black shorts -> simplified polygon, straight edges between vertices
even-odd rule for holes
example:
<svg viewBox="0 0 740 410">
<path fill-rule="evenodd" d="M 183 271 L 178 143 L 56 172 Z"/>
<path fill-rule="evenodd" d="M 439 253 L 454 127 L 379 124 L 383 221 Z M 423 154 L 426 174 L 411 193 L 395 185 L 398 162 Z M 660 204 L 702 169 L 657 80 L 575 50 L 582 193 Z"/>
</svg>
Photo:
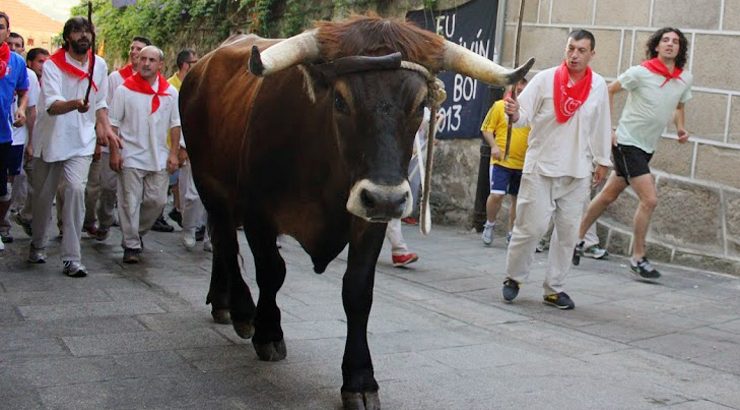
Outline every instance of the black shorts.
<svg viewBox="0 0 740 410">
<path fill-rule="evenodd" d="M 634 178 L 643 175 L 652 173 L 649 167 L 649 162 L 653 155 L 646 152 L 639 148 L 632 146 L 618 144 L 616 147 L 612 146 L 612 153 L 615 171 L 617 176 L 623 177 L 629 185 L 629 178 Z"/>
</svg>

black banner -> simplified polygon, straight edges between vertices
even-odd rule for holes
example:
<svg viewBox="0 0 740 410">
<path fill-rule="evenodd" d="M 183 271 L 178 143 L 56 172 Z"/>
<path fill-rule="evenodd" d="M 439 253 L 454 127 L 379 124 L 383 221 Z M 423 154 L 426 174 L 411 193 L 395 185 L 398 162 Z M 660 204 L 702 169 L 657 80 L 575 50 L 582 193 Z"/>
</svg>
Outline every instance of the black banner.
<svg viewBox="0 0 740 410">
<path fill-rule="evenodd" d="M 421 27 L 441 35 L 447 40 L 463 46 L 493 61 L 494 55 L 494 43 L 498 5 L 498 0 L 472 0 L 464 5 L 441 11 L 422 10 L 409 12 L 406 17 Z M 442 139 L 465 138 L 477 138 L 480 134 L 480 126 L 491 103 L 491 90 L 488 85 L 463 75 L 449 72 L 442 72 L 438 76 L 445 84 L 447 98 L 440 108 L 440 113 L 444 114 L 444 119 L 438 130 L 437 137 Z"/>
</svg>

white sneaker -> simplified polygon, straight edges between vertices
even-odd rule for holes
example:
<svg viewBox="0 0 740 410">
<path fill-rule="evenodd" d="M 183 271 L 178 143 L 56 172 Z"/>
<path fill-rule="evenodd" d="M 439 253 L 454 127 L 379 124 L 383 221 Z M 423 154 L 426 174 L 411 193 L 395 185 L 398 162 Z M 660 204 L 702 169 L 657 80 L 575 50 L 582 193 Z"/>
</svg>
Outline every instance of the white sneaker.
<svg viewBox="0 0 740 410">
<path fill-rule="evenodd" d="M 487 246 L 491 245 L 493 237 L 493 232 L 495 225 L 496 224 L 490 224 L 487 221 L 484 225 L 482 235 L 482 239 L 483 243 Z"/>
<path fill-rule="evenodd" d="M 187 251 L 192 251 L 194 248 L 196 244 L 195 236 L 193 235 L 184 234 L 182 237 L 182 242 L 184 246 Z"/>
</svg>

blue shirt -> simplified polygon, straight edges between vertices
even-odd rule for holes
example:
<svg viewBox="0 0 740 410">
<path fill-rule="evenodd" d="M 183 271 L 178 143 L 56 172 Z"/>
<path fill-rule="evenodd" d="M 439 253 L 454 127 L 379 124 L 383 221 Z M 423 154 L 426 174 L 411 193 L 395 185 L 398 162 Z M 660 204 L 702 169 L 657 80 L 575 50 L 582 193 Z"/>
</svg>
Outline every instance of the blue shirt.
<svg viewBox="0 0 740 410">
<path fill-rule="evenodd" d="M 12 126 L 13 120 L 11 107 L 14 102 L 14 95 L 16 91 L 26 91 L 29 87 L 29 82 L 27 74 L 26 67 L 23 57 L 14 52 L 11 52 L 5 77 L 0 80 L 0 144 L 12 142 Z"/>
</svg>

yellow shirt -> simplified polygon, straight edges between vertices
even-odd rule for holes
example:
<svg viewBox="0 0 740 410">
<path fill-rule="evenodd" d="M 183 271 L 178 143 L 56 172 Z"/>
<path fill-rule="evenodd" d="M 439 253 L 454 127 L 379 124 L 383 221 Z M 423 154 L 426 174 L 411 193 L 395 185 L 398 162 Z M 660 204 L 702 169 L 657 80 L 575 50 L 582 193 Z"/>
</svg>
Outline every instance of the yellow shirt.
<svg viewBox="0 0 740 410">
<path fill-rule="evenodd" d="M 177 72 L 171 76 L 171 77 L 167 79 L 168 83 L 171 84 L 179 93 L 182 83 L 177 74 Z M 171 145 L 171 139 L 170 132 L 168 129 L 167 134 L 167 147 L 169 148 Z M 182 134 L 181 137 L 182 139 Z"/>
<path fill-rule="evenodd" d="M 525 156 L 528 146 L 527 141 L 530 130 L 529 126 L 528 127 L 513 128 L 510 147 L 509 158 L 505 160 L 495 160 L 492 156 L 490 164 L 498 164 L 504 167 L 511 169 L 519 170 L 523 169 Z M 504 111 L 504 107 L 503 100 L 499 100 L 492 105 L 487 114 L 481 126 L 481 131 L 490 132 L 494 134 L 495 142 L 503 154 L 506 144 L 507 124 L 508 126 L 507 117 Z"/>
</svg>

